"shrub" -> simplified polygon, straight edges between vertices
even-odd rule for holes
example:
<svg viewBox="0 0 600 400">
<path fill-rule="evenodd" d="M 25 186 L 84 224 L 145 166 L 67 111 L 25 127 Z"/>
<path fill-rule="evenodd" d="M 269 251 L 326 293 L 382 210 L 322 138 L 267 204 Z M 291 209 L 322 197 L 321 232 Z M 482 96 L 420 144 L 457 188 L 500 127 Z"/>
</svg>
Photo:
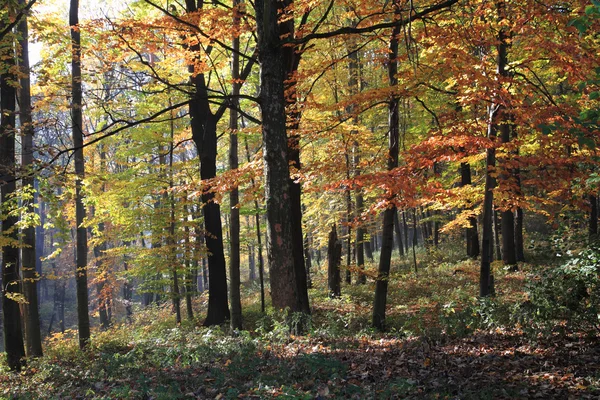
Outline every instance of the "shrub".
<svg viewBox="0 0 600 400">
<path fill-rule="evenodd" d="M 574 330 L 595 331 L 600 330 L 600 322 L 598 316 L 600 309 L 600 248 L 593 247 L 584 250 L 561 265 L 557 267 L 545 269 L 539 275 L 532 278 L 526 286 L 527 301 L 522 304 L 515 313 L 516 320 L 527 330 L 550 332 L 558 329 L 564 331 Z"/>
</svg>

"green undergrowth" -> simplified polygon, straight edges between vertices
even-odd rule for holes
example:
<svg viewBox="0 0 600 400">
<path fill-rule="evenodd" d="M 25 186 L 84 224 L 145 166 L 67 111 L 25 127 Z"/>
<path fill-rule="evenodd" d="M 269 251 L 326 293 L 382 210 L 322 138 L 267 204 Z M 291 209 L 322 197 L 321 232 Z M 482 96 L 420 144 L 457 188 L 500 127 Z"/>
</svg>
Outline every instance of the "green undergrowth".
<svg viewBox="0 0 600 400">
<path fill-rule="evenodd" d="M 95 398 L 99 399 L 254 398 L 387 398 L 399 395 L 420 398 L 415 381 L 405 378 L 385 379 L 373 386 L 365 385 L 364 371 L 354 375 L 352 371 L 358 364 L 350 359 L 369 343 L 393 340 L 401 345 L 421 336 L 439 343 L 470 337 L 478 332 L 512 332 L 532 340 L 575 332 L 596 335 L 600 298 L 600 250 L 592 248 L 570 254 L 557 268 L 553 263 L 521 264 L 516 272 L 495 261 L 493 268 L 497 290 L 494 297 L 482 299 L 477 298 L 479 265 L 476 261 L 459 258 L 456 250 L 443 248 L 419 252 L 416 273 L 412 259 L 395 257 L 389 281 L 387 332 L 382 334 L 371 329 L 371 312 L 374 287 L 373 278 L 364 285 L 344 285 L 342 298 L 330 299 L 327 293 L 325 274 L 316 267 L 310 294 L 313 313 L 308 320 L 267 308 L 266 314 L 261 312 L 258 284 L 247 284 L 243 286 L 244 331 L 232 333 L 227 326 L 207 328 L 201 326 L 201 320 L 185 321 L 177 327 L 170 306 L 166 305 L 137 309 L 132 323 L 116 325 L 105 331 L 94 331 L 89 349 L 79 351 L 76 331 L 70 330 L 46 338 L 44 357 L 30 361 L 22 373 L 9 373 L 4 362 L 0 363 L 0 398 Z M 202 315 L 203 298 L 197 302 L 197 314 Z M 368 272 L 373 275 L 374 263 L 368 266 Z M 353 375 L 364 380 L 359 385 Z"/>
</svg>

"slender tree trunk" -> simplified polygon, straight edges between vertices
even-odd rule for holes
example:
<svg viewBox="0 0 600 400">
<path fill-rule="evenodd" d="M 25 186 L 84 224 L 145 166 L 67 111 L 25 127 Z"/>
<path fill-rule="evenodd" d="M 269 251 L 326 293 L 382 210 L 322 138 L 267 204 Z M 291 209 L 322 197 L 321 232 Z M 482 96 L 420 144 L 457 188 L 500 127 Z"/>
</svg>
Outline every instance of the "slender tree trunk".
<svg viewBox="0 0 600 400">
<path fill-rule="evenodd" d="M 384 212 L 382 242 L 374 302 L 372 324 L 375 328 L 381 331 L 385 330 L 385 321 L 388 285 L 388 280 L 391 263 L 391 258 L 393 247 L 393 230 L 396 211 L 396 207 L 392 202 Z M 398 166 L 399 142 L 399 121 L 399 105 L 400 99 L 394 95 L 390 100 L 388 108 L 389 118 L 388 170 L 390 171 Z M 398 37 L 400 34 L 400 26 L 393 27 L 388 56 L 388 76 L 391 88 L 397 86 L 398 82 Z M 400 18 L 400 10 L 396 1 L 394 0 L 395 16 Z"/>
<path fill-rule="evenodd" d="M 375 260 L 374 259 L 373 255 L 372 240 L 373 236 L 369 234 L 369 238 L 364 240 L 364 248 L 367 258 L 371 261 Z M 365 284 L 366 282 L 366 275 L 365 277 Z"/>
<path fill-rule="evenodd" d="M 110 296 L 108 296 L 105 290 L 106 276 L 108 273 L 102 261 L 102 258 L 107 249 L 105 238 L 102 237 L 104 233 L 105 226 L 104 222 L 99 222 L 98 227 L 100 244 L 93 247 L 94 256 L 96 260 L 97 279 L 96 287 L 98 299 L 98 305 L 101 328 L 105 330 L 109 328 L 110 324 L 109 312 L 110 304 Z M 100 171 L 105 173 L 106 163 L 106 155 L 103 144 L 100 144 Z M 93 208 L 91 206 L 90 211 L 93 216 L 94 213 Z M 101 191 L 104 192 L 105 188 L 103 183 Z"/>
<path fill-rule="evenodd" d="M 502 211 L 501 225 L 502 241 L 502 258 L 504 265 L 515 266 L 517 262 L 515 243 L 515 228 L 514 213 L 512 209 L 509 209 Z M 499 128 L 502 143 L 509 143 L 510 139 L 511 125 L 504 123 Z M 500 179 L 509 180 L 513 180 L 513 173 L 512 169 L 508 168 L 503 174 L 501 174 Z M 507 151 L 504 157 L 509 157 L 511 153 Z M 505 119 L 510 120 L 510 118 L 506 118 Z"/>
<path fill-rule="evenodd" d="M 129 277 L 126 277 L 125 281 L 123 285 L 123 298 L 125 306 L 126 316 L 127 321 L 130 323 L 132 320 L 133 313 L 132 308 L 132 304 L 133 288 Z M 129 256 L 125 255 L 123 261 L 123 268 L 126 274 L 129 270 L 129 266 L 128 257 Z M 131 242 L 126 242 L 123 244 L 127 247 L 131 246 Z"/>
<path fill-rule="evenodd" d="M 515 226 L 515 239 L 516 255 L 517 261 L 524 262 L 525 260 L 524 249 L 523 226 L 523 209 L 518 206 L 516 211 Z"/>
<path fill-rule="evenodd" d="M 406 211 L 402 209 L 403 227 L 405 240 L 404 244 L 405 246 L 405 251 L 408 255 L 409 247 L 409 233 L 408 224 L 406 218 Z"/>
<path fill-rule="evenodd" d="M 597 236 L 598 232 L 598 216 L 597 197 L 593 194 L 589 196 L 590 209 L 589 218 L 588 231 L 590 238 Z"/>
<path fill-rule="evenodd" d="M 415 273 L 416 276 L 418 273 L 418 267 L 416 255 L 416 247 L 418 243 L 417 226 L 417 217 L 416 208 L 413 208 L 413 225 L 412 234 L 413 232 L 412 239 L 412 247 L 413 261 Z"/>
<path fill-rule="evenodd" d="M 264 277 L 264 263 L 262 241 L 261 229 L 260 224 L 260 208 L 257 200 L 254 201 L 255 215 L 255 222 L 257 241 L 258 249 L 259 271 L 259 279 L 261 298 L 261 312 L 265 314 L 265 300 Z M 250 162 L 250 154 L 247 140 L 245 140 L 245 144 L 246 156 L 248 162 Z M 252 177 L 251 184 L 254 188 L 255 182 Z"/>
<path fill-rule="evenodd" d="M 400 222 L 399 220 L 398 213 L 397 211 L 395 216 L 394 223 L 394 227 L 395 233 L 397 240 L 398 251 L 400 256 L 404 256 L 404 248 L 402 239 Z"/>
<path fill-rule="evenodd" d="M 497 99 L 493 99 L 489 114 L 488 133 L 488 137 L 491 142 L 486 155 L 486 178 L 483 211 L 483 227 L 482 252 L 480 270 L 480 296 L 483 297 L 491 295 L 493 291 L 493 276 L 491 271 L 492 251 L 492 230 L 494 222 L 493 211 L 493 190 L 496 185 L 495 179 L 492 174 L 495 173 L 495 143 L 498 133 L 500 124 L 504 121 L 503 105 Z M 506 76 L 507 54 L 507 35 L 504 28 L 499 31 L 497 51 L 497 73 L 501 76 Z M 501 21 L 504 17 L 505 5 L 502 1 L 498 3 L 498 14 Z"/>
<path fill-rule="evenodd" d="M 172 273 L 172 290 L 171 297 L 176 316 L 176 323 L 177 325 L 181 324 L 181 299 L 179 285 L 177 250 L 177 240 L 175 236 L 176 231 L 175 220 L 175 197 L 173 192 L 174 184 L 174 171 L 173 167 L 174 155 L 174 119 L 175 117 L 171 111 L 170 126 L 169 161 L 169 194 L 165 200 L 169 200 L 169 207 L 170 211 L 169 218 L 169 233 L 167 241 L 169 252 L 169 262 Z M 169 99 L 169 105 L 171 105 L 171 99 Z"/>
<path fill-rule="evenodd" d="M 333 224 L 329 234 L 328 245 L 328 282 L 329 296 L 333 298 L 339 298 L 341 295 L 341 282 L 340 267 L 342 251 L 342 244 L 338 238 L 335 224 Z"/>
<path fill-rule="evenodd" d="M 346 247 L 347 250 L 346 255 L 346 263 L 345 284 L 351 284 L 351 273 L 352 249 L 352 229 L 351 225 L 352 219 L 352 210 L 351 191 L 346 189 L 346 207 L 347 205 L 346 214 L 346 232 L 347 230 Z M 347 178 L 350 179 L 349 169 L 350 167 L 348 154 L 347 157 L 347 171 L 348 173 Z"/>
<path fill-rule="evenodd" d="M 240 224 L 239 201 L 239 195 L 237 186 L 230 191 L 230 242 L 229 267 L 230 289 L 231 317 L 230 325 L 232 330 L 242 330 L 242 312 L 240 290 Z M 231 71 L 232 79 L 232 95 L 234 98 L 234 107 L 230 109 L 230 118 L 229 125 L 230 131 L 229 166 L 230 170 L 236 170 L 238 167 L 238 138 L 237 134 L 238 126 L 237 97 L 240 93 L 239 70 L 239 53 L 240 43 L 238 34 L 234 33 L 232 47 L 234 50 L 232 53 L 232 67 Z M 233 0 L 234 12 L 233 27 L 236 33 L 240 23 L 239 7 L 240 5 L 240 0 Z"/>
<path fill-rule="evenodd" d="M 36 246 L 36 258 L 35 262 L 36 266 L 36 272 L 38 277 L 38 281 L 43 285 L 38 284 L 38 302 L 40 303 L 49 299 L 48 288 L 48 279 L 42 279 L 42 259 L 45 255 L 45 231 L 44 227 L 46 220 L 46 204 L 39 194 L 39 190 L 37 180 L 34 180 L 34 185 L 36 192 L 36 201 L 38 205 L 37 211 L 41 223 L 35 228 Z M 44 289 L 40 291 L 40 286 Z"/>
<path fill-rule="evenodd" d="M 203 212 L 206 233 L 205 238 L 208 254 L 208 267 L 210 276 L 209 283 L 209 299 L 207 315 L 204 322 L 205 326 L 217 325 L 229 320 L 230 316 L 228 301 L 227 278 L 224 251 L 220 207 L 218 203 L 214 201 L 215 194 L 209 190 L 205 190 L 202 194 Z M 190 101 L 189 106 L 191 121 L 192 138 L 197 147 L 200 161 L 200 173 L 202 181 L 206 181 L 216 177 L 217 139 L 217 123 L 222 114 L 220 109 L 219 114 L 213 114 L 210 108 L 209 97 L 209 90 L 203 73 L 196 73 L 194 64 L 188 66 L 190 74 L 190 79 L 195 91 Z M 187 13 L 195 13 L 203 3 L 196 4 L 195 0 L 185 0 Z M 189 50 L 196 52 L 200 51 L 200 45 L 192 45 Z"/>
<path fill-rule="evenodd" d="M 498 210 L 494 209 L 493 214 L 494 212 L 494 239 L 496 254 L 496 260 L 502 260 L 501 243 L 500 236 L 501 228 L 501 224 L 499 218 L 499 214 Z"/>
<path fill-rule="evenodd" d="M 310 242 L 309 235 L 308 232 L 305 236 L 304 247 L 305 257 L 306 271 L 307 283 L 307 287 L 308 289 L 312 288 L 311 269 L 312 271 L 312 260 L 310 246 Z"/>
<path fill-rule="evenodd" d="M 79 25 L 79 0 L 70 0 L 69 24 L 71 28 L 72 58 L 71 66 L 72 70 L 72 104 L 71 109 L 73 144 L 75 149 L 74 154 L 76 181 L 76 225 L 77 229 L 76 242 L 76 271 L 77 307 L 79 342 L 80 348 L 84 348 L 88 345 L 90 337 L 90 327 L 88 303 L 87 270 L 87 232 L 83 224 L 86 217 L 86 211 L 84 206 L 82 189 L 85 176 L 83 145 L 82 91 L 81 58 L 81 45 Z"/>
<path fill-rule="evenodd" d="M 521 262 L 525 261 L 524 249 L 523 228 L 524 230 L 523 219 L 524 217 L 522 208 L 517 205 L 515 213 L 515 231 L 514 235 L 515 239 L 516 256 L 516 260 Z M 522 196 L 520 167 L 518 165 L 514 170 L 514 176 L 516 180 L 516 184 L 518 188 L 518 195 Z M 512 129 L 513 138 L 517 138 L 517 133 L 516 129 Z M 517 148 L 515 152 L 517 157 L 519 156 L 519 149 Z"/>
<path fill-rule="evenodd" d="M 479 256 L 480 251 L 479 242 L 477 223 L 477 218 L 474 214 L 468 218 L 470 226 L 466 228 L 466 238 L 467 254 L 470 258 L 475 259 Z M 471 169 L 469 163 L 461 163 L 460 167 L 461 175 L 461 186 L 467 186 L 472 184 L 471 175 Z"/>
<path fill-rule="evenodd" d="M 42 356 L 42 350 L 40 320 L 38 304 L 38 288 L 39 276 L 36 271 L 36 228 L 32 226 L 23 229 L 22 267 L 24 295 L 28 303 L 25 305 L 27 317 L 25 323 L 27 356 L 36 357 Z M 34 188 L 34 179 L 32 174 L 33 162 L 33 143 L 34 131 L 32 123 L 31 107 L 29 51 L 28 32 L 28 23 L 27 16 L 23 16 L 19 24 L 18 29 L 20 35 L 19 42 L 21 49 L 21 71 L 23 75 L 20 80 L 19 98 L 20 102 L 20 122 L 22 130 L 22 147 L 21 162 L 25 175 L 22 182 L 24 187 Z M 34 204 L 36 198 L 32 198 L 27 208 L 29 213 L 35 214 Z M 25 0 L 19 0 L 20 8 L 25 8 Z"/>
<path fill-rule="evenodd" d="M 8 365 L 11 370 L 20 371 L 22 364 L 22 359 L 25 355 L 19 303 L 9 296 L 21 294 L 19 269 L 18 231 L 17 227 L 18 217 L 9 214 L 2 222 L 2 234 L 13 243 L 3 243 L 2 252 L 2 299 L 4 348 L 6 352 Z M 10 44 L 10 49 L 4 61 L 6 72 L 0 76 L 0 201 L 4 207 L 16 189 L 15 138 L 15 124 L 16 92 L 12 83 L 17 79 L 11 73 L 11 69 L 14 65 L 14 47 Z"/>
</svg>

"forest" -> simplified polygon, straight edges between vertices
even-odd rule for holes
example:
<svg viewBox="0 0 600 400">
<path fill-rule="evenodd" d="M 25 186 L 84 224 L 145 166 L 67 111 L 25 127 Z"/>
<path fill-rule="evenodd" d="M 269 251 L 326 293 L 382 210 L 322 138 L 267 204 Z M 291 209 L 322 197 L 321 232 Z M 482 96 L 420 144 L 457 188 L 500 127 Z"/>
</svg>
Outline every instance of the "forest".
<svg viewBox="0 0 600 400">
<path fill-rule="evenodd" d="M 579 399 L 600 397 L 600 237 L 598 232 L 600 179 L 600 0 L 132 0 L 0 0 L 0 204 L 1 290 L 0 399 L 75 398 L 114 399 L 329 399 Z"/>
</svg>

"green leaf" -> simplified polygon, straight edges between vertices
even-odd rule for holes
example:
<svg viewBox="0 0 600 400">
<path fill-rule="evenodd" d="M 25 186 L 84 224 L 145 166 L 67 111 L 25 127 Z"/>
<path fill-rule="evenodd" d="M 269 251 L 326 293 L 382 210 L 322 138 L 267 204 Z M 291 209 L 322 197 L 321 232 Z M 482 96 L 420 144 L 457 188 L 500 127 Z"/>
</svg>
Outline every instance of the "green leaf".
<svg viewBox="0 0 600 400">
<path fill-rule="evenodd" d="M 587 5 L 585 9 L 585 14 L 587 15 L 591 15 L 595 13 L 596 9 L 597 8 L 593 5 Z"/>
<path fill-rule="evenodd" d="M 592 100 L 596 100 L 596 99 L 600 98 L 600 92 L 596 91 L 597 92 L 593 92 L 589 94 L 589 98 Z"/>
<path fill-rule="evenodd" d="M 586 32 L 588 28 L 588 24 L 589 24 L 586 18 L 581 17 L 570 21 L 568 25 L 576 27 L 576 28 L 582 35 Z"/>
<path fill-rule="evenodd" d="M 595 141 L 591 138 L 583 136 L 579 136 L 578 139 L 578 143 L 580 147 L 587 147 L 592 150 L 596 148 L 596 146 Z"/>
<path fill-rule="evenodd" d="M 553 129 L 552 126 L 545 124 L 539 124 L 538 127 L 543 135 L 547 135 L 551 134 Z"/>
</svg>

